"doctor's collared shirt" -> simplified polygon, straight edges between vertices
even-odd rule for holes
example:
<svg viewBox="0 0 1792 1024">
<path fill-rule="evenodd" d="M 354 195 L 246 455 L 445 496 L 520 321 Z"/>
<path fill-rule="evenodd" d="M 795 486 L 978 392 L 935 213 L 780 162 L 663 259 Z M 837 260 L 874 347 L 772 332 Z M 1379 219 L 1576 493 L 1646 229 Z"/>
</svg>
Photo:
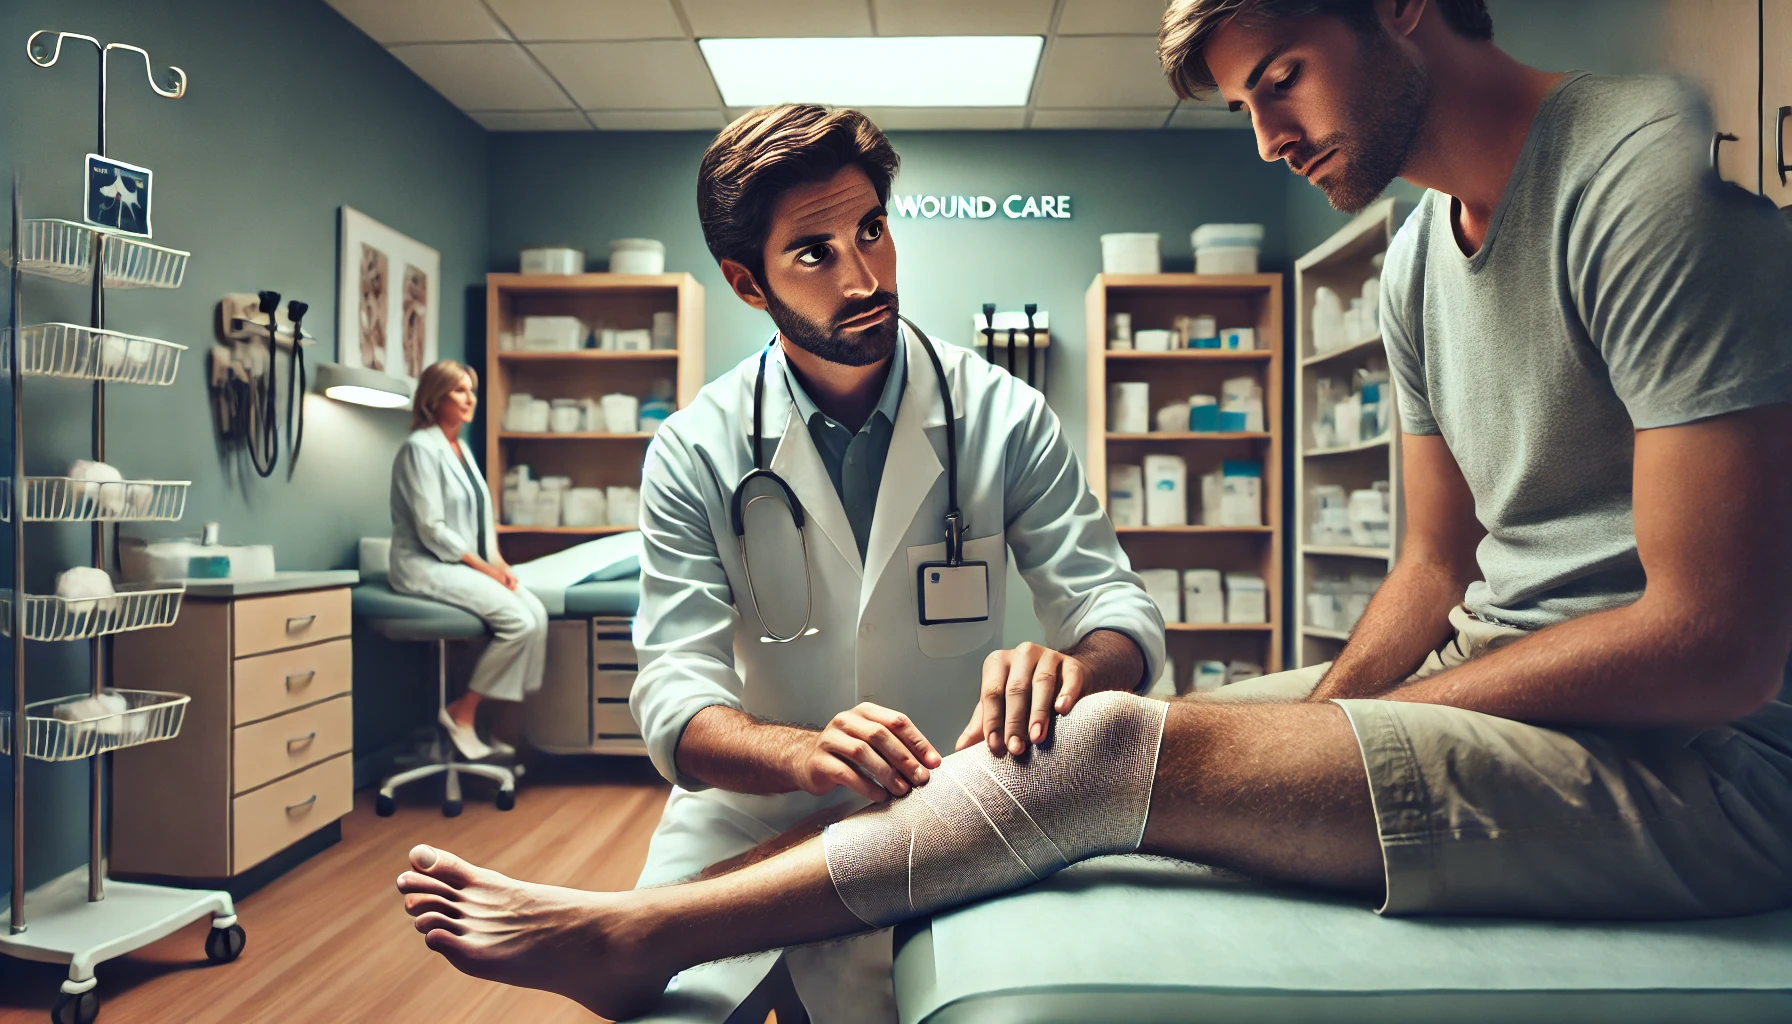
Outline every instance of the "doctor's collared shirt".
<svg viewBox="0 0 1792 1024">
<path fill-rule="evenodd" d="M 877 498 L 896 418 L 906 383 L 906 345 L 897 343 L 878 403 L 864 425 L 856 433 L 819 410 L 787 362 L 783 366 L 793 399 L 840 498 L 861 557 L 865 557 Z"/>
</svg>

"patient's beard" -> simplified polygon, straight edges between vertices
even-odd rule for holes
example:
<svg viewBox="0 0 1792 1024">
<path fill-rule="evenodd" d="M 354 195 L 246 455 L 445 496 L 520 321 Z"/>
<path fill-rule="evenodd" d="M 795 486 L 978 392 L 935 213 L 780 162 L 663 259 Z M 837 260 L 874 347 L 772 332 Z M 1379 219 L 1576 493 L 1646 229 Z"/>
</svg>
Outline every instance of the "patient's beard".
<svg viewBox="0 0 1792 1024">
<path fill-rule="evenodd" d="M 1381 31 L 1361 38 L 1358 53 L 1360 79 L 1366 84 L 1351 98 L 1346 130 L 1301 146 L 1290 165 L 1303 166 L 1334 148 L 1338 150 L 1337 165 L 1312 183 L 1323 191 L 1334 208 L 1347 213 L 1359 212 L 1377 199 L 1402 171 L 1416 146 L 1430 100 L 1430 80 L 1426 69 L 1409 58 Z"/>
<path fill-rule="evenodd" d="M 822 324 L 809 319 L 781 302 L 770 290 L 766 288 L 767 311 L 785 339 L 824 360 L 846 366 L 869 366 L 890 358 L 898 338 L 897 297 L 894 292 L 879 291 L 864 299 L 851 302 L 837 310 L 832 323 Z M 889 315 L 879 322 L 868 327 L 847 331 L 840 330 L 837 325 L 841 322 L 880 306 L 889 306 Z"/>
</svg>

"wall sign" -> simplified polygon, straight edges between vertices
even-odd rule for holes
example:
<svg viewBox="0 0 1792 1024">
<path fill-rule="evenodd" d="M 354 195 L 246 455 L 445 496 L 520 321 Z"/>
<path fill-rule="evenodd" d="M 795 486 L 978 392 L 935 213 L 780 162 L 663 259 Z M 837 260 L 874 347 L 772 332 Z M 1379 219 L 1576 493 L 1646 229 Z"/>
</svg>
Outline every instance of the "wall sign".
<svg viewBox="0 0 1792 1024">
<path fill-rule="evenodd" d="M 943 195 L 891 195 L 889 209 L 896 217 L 928 219 L 989 219 L 999 212 L 1008 219 L 1072 219 L 1071 197 L 1067 195 L 1042 195 L 1036 196 L 1010 195 L 1000 201 L 989 196 Z"/>
</svg>

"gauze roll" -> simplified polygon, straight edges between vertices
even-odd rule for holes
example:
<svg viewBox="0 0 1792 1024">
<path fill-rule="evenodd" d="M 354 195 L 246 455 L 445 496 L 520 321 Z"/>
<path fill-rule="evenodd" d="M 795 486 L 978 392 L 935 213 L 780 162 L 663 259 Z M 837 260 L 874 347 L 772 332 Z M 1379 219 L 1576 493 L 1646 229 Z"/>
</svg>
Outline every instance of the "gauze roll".
<svg viewBox="0 0 1792 1024">
<path fill-rule="evenodd" d="M 1058 717 L 1047 740 L 1020 757 L 996 756 L 982 743 L 947 756 L 925 784 L 898 798 L 828 826 L 823 837 L 827 866 L 837 894 L 848 909 L 868 925 L 878 927 L 1031 884 L 1089 856 L 1137 851 L 1143 837 L 1167 703 L 1111 691 L 1083 697 L 1069 716 Z"/>
</svg>

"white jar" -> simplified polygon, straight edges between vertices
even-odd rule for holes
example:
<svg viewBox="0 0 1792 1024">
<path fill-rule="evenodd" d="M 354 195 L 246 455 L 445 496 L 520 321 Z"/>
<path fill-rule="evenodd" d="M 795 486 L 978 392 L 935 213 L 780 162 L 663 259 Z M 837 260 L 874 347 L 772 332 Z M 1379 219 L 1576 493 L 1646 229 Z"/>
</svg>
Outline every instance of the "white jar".
<svg viewBox="0 0 1792 1024">
<path fill-rule="evenodd" d="M 659 274 L 664 272 L 665 262 L 665 245 L 658 240 L 637 238 L 616 239 L 610 243 L 609 272 L 620 274 Z"/>
<path fill-rule="evenodd" d="M 552 399 L 549 429 L 551 433 L 578 433 L 583 426 L 584 412 L 577 400 L 566 398 Z"/>
<path fill-rule="evenodd" d="M 605 431 L 614 434 L 627 434 L 639 432 L 639 401 L 635 396 L 617 393 L 603 396 L 601 400 Z"/>
</svg>

